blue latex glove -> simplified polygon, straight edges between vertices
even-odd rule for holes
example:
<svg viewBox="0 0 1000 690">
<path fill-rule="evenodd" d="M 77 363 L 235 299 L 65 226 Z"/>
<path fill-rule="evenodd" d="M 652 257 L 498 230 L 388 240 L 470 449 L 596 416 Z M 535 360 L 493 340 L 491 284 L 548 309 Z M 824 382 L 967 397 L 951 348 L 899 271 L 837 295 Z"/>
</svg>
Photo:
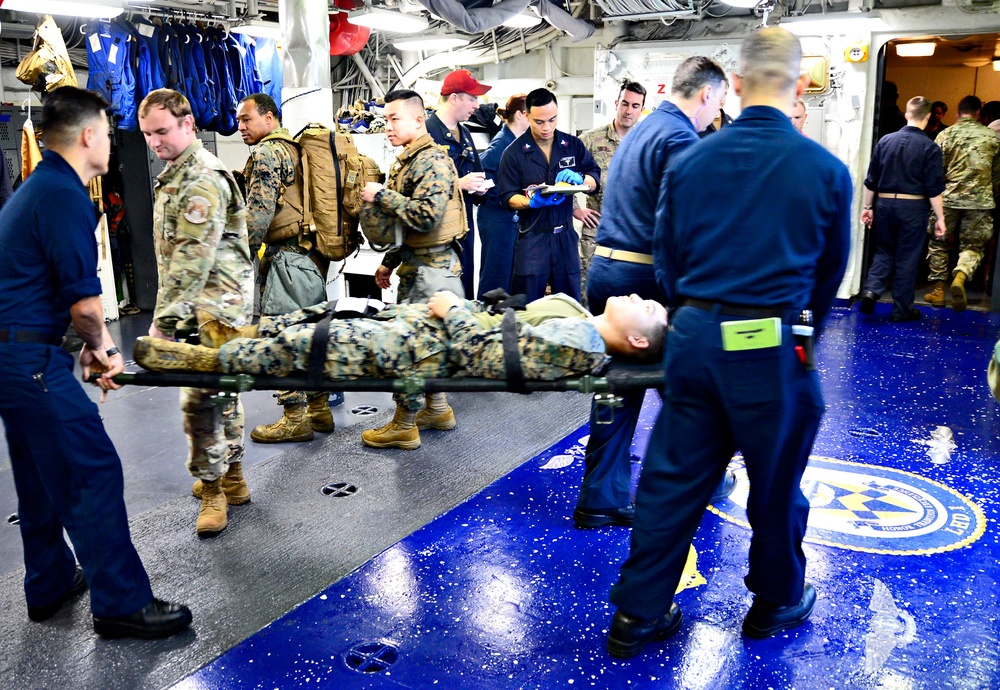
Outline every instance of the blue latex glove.
<svg viewBox="0 0 1000 690">
<path fill-rule="evenodd" d="M 584 179 L 582 175 L 570 169 L 564 169 L 559 171 L 555 179 L 557 183 L 564 182 L 574 185 L 583 185 Z"/>
<path fill-rule="evenodd" d="M 553 194 L 548 196 L 544 196 L 540 193 L 536 192 L 531 197 L 529 201 L 529 206 L 534 209 L 537 209 L 543 207 L 557 205 L 566 199 L 564 194 Z"/>
</svg>

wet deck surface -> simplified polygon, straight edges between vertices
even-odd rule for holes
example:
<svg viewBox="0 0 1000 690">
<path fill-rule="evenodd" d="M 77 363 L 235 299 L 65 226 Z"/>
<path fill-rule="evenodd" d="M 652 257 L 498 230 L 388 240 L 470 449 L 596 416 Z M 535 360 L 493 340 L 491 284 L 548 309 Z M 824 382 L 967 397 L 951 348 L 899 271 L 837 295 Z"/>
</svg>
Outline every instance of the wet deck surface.
<svg viewBox="0 0 1000 690">
<path fill-rule="evenodd" d="M 104 642 L 92 634 L 84 601 L 42 625 L 27 622 L 19 589 L 19 557 L 0 580 L 0 633 L 13 642 L 0 652 L 0 687 L 356 688 L 983 688 L 1000 687 L 1000 548 L 996 536 L 1000 411 L 985 384 L 986 363 L 1000 327 L 1000 316 L 926 308 L 924 321 L 893 325 L 882 302 L 873 317 L 860 316 L 856 308 L 835 310 L 817 352 L 828 409 L 803 486 L 811 501 L 807 576 L 820 593 L 810 622 L 771 641 L 746 640 L 739 629 L 751 598 L 743 586 L 749 533 L 745 524 L 746 479 L 734 461 L 741 483 L 732 497 L 707 511 L 694 543 L 696 558 L 677 600 L 686 618 L 678 636 L 625 663 L 607 657 L 603 646 L 613 610 L 606 597 L 628 548 L 628 529 L 577 530 L 570 517 L 583 469 L 587 401 L 575 394 L 455 396 L 458 431 L 424 435 L 424 447 L 413 453 L 359 449 L 359 425 L 305 446 L 269 448 L 270 456 L 248 466 L 254 498 L 219 539 L 199 542 L 193 533 L 195 502 L 182 494 L 188 483 L 175 447 L 170 462 L 180 467 L 175 488 L 148 491 L 150 507 L 136 512 L 142 466 L 130 457 L 179 433 L 179 415 L 137 432 L 135 446 L 112 433 L 125 461 L 133 534 L 159 593 L 193 604 L 195 630 L 165 642 Z M 318 487 L 333 478 L 348 479 L 362 488 L 350 497 L 320 500 Z M 644 435 L 656 415 L 656 396 L 648 396 L 642 424 Z M 273 421 L 269 398 L 247 423 Z M 131 414 L 144 415 L 145 398 L 134 394 Z"/>
<path fill-rule="evenodd" d="M 610 659 L 602 649 L 613 610 L 606 597 L 628 548 L 628 529 L 576 530 L 569 519 L 581 476 L 586 428 L 582 428 L 461 505 L 388 550 L 179 685 L 183 688 L 357 687 L 547 688 L 551 687 L 676 688 L 997 687 L 1000 683 L 996 517 L 997 406 L 985 386 L 984 366 L 996 334 L 997 317 L 939 311 L 923 322 L 895 326 L 886 320 L 890 304 L 880 304 L 873 319 L 843 309 L 833 314 L 819 352 L 828 409 L 803 486 L 813 505 L 807 542 L 808 574 L 821 596 L 810 622 L 773 640 L 755 641 L 741 637 L 740 625 L 751 600 L 742 583 L 749 535 L 745 518 L 746 476 L 739 457 L 732 463 L 741 481 L 736 493 L 707 512 L 695 541 L 696 559 L 677 599 L 687 619 L 679 634 L 667 643 L 650 645 L 642 656 L 626 662 Z M 658 405 L 650 396 L 642 419 L 647 434 Z"/>
</svg>

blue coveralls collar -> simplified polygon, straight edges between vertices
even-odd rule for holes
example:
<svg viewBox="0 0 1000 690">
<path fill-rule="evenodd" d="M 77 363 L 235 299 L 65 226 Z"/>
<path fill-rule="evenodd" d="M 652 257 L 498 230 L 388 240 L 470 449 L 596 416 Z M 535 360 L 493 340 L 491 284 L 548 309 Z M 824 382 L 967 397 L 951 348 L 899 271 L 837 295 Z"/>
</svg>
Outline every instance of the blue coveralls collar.
<svg viewBox="0 0 1000 690">
<path fill-rule="evenodd" d="M 42 161 L 40 165 L 52 166 L 55 172 L 64 173 L 72 176 L 75 180 L 79 182 L 80 188 L 85 190 L 86 186 L 80 178 L 79 174 L 62 155 L 51 149 L 47 149 L 42 154 Z"/>
<path fill-rule="evenodd" d="M 663 101 L 657 108 L 665 113 L 673 115 L 687 124 L 697 136 L 698 132 L 691 120 L 677 105 L 669 101 Z"/>
<path fill-rule="evenodd" d="M 429 132 L 433 127 L 440 130 L 441 136 L 457 143 L 462 143 L 456 140 L 451 131 L 435 112 L 426 119 L 426 125 Z M 464 138 L 465 133 L 463 123 L 457 122 L 456 129 L 460 135 L 460 139 Z"/>
<path fill-rule="evenodd" d="M 733 125 L 740 121 L 748 122 L 757 121 L 770 121 L 780 125 L 790 131 L 795 130 L 794 126 L 787 115 L 775 107 L 762 105 L 748 107 L 743 110 L 739 117 L 734 120 Z"/>
<path fill-rule="evenodd" d="M 528 155 L 538 154 L 537 155 L 547 168 L 551 165 L 551 161 L 545 159 L 545 156 L 540 147 L 534 138 L 530 128 L 516 140 L 519 150 Z M 552 155 L 558 151 L 560 146 L 565 147 L 569 146 L 566 133 L 556 129 L 553 134 Z"/>
</svg>

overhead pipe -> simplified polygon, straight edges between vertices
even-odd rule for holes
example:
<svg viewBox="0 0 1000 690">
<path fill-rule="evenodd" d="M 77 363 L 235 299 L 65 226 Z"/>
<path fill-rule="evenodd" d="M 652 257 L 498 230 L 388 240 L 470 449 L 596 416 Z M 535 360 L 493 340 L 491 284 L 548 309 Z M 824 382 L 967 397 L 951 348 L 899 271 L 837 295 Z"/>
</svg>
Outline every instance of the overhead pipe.
<svg viewBox="0 0 1000 690">
<path fill-rule="evenodd" d="M 330 127 L 334 124 L 334 116 L 330 64 L 329 21 L 327 0 L 279 0 L 279 21 L 283 38 L 283 117 L 287 128 L 291 131 L 296 131 L 309 122 L 319 122 Z M 251 4 L 256 5 L 256 0 L 250 0 Z"/>
</svg>

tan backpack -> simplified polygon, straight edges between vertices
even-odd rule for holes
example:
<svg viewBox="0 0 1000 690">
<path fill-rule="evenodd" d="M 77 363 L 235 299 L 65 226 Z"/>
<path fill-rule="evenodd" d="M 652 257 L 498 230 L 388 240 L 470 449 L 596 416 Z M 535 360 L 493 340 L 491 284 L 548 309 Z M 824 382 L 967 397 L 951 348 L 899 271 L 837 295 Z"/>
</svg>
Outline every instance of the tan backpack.
<svg viewBox="0 0 1000 690">
<path fill-rule="evenodd" d="M 316 250 L 323 256 L 332 261 L 341 261 L 358 249 L 360 245 L 359 220 L 362 203 L 360 195 L 367 181 L 382 182 L 384 177 L 373 159 L 358 153 L 350 134 L 335 133 L 321 124 L 311 123 L 295 136 L 302 155 L 304 224 L 315 236 Z"/>
</svg>

